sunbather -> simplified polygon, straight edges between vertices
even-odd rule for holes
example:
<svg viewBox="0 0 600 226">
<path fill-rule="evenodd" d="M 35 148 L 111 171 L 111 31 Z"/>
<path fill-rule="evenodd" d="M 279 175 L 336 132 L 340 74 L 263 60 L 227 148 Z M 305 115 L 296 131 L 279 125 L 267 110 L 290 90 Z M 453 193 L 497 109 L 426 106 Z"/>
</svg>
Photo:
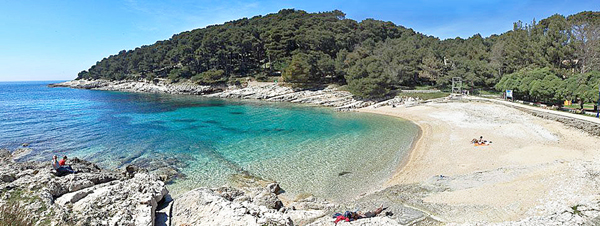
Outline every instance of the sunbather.
<svg viewBox="0 0 600 226">
<path fill-rule="evenodd" d="M 382 204 L 380 207 L 373 211 L 370 211 L 363 214 L 360 211 L 356 214 L 358 218 L 356 218 L 354 219 L 369 218 L 374 217 L 381 213 L 382 211 L 386 209 L 386 208 L 382 207 L 384 206 Z"/>
<path fill-rule="evenodd" d="M 479 139 L 475 138 L 471 140 L 472 145 L 473 144 L 480 145 L 488 145 L 492 143 L 492 141 L 483 140 L 481 135 L 481 137 Z"/>
<path fill-rule="evenodd" d="M 337 219 L 333 222 L 337 224 L 340 221 L 347 221 L 347 222 L 356 220 L 364 218 L 369 218 L 374 217 L 381 213 L 385 209 L 382 204 L 380 207 L 373 211 L 371 211 L 364 213 L 364 214 L 359 211 L 354 212 L 348 211 L 347 211 L 343 214 L 337 213 L 332 217 Z"/>
</svg>

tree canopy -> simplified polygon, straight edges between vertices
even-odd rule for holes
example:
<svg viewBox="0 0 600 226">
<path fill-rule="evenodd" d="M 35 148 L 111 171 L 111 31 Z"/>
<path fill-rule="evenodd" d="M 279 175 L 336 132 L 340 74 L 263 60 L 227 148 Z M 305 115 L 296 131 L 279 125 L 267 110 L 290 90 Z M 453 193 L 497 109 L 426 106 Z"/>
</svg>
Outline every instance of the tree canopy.
<svg viewBox="0 0 600 226">
<path fill-rule="evenodd" d="M 557 14 L 537 22 L 525 23 L 515 22 L 512 30 L 485 38 L 478 34 L 466 39 L 460 38 L 443 40 L 422 34 L 390 22 L 368 19 L 359 22 L 345 18 L 345 14 L 339 10 L 317 13 L 308 13 L 302 10 L 284 9 L 277 13 L 241 19 L 221 24 L 179 33 L 169 39 L 107 57 L 78 74 L 78 79 L 107 79 L 111 80 L 167 78 L 174 82 L 188 80 L 202 84 L 226 83 L 240 77 L 263 77 L 269 75 L 281 75 L 284 81 L 302 87 L 330 83 L 345 85 L 356 96 L 367 98 L 378 98 L 393 94 L 399 87 L 422 85 L 431 85 L 445 89 L 450 83 L 452 77 L 462 77 L 465 88 L 500 89 L 514 89 L 517 95 L 530 99 L 550 102 L 565 98 L 582 97 L 596 87 L 593 83 L 600 68 L 600 12 L 583 12 L 565 17 Z M 573 79 L 581 83 L 577 87 L 562 84 L 571 84 Z"/>
</svg>

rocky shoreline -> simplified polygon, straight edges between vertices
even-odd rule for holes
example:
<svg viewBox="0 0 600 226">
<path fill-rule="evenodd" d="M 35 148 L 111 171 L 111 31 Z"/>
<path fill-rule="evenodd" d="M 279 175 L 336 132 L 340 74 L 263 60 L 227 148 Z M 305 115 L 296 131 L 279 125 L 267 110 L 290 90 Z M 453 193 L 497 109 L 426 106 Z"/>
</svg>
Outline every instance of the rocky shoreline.
<svg viewBox="0 0 600 226">
<path fill-rule="evenodd" d="M 78 173 L 59 177 L 54 175 L 50 162 L 15 162 L 15 156 L 7 150 L 0 150 L 0 184 L 2 213 L 4 217 L 10 216 L 11 211 L 20 211 L 27 210 L 26 220 L 35 225 L 152 225 L 155 219 L 154 213 L 159 203 L 168 193 L 163 183 L 157 177 L 137 168 L 128 168 L 124 172 L 102 169 L 94 164 L 77 158 L 70 160 L 70 164 Z"/>
<path fill-rule="evenodd" d="M 154 93 L 183 94 L 190 94 L 199 95 L 212 93 L 220 91 L 227 87 L 219 86 L 203 86 L 192 83 L 185 82 L 181 83 L 170 83 L 161 80 L 151 81 L 129 81 L 125 80 L 121 81 L 97 80 L 73 80 L 60 83 L 50 84 L 49 87 L 65 87 L 81 89 L 106 90 L 113 91 L 135 92 Z"/>
<path fill-rule="evenodd" d="M 0 190 L 2 194 L 0 201 L 0 210 L 3 216 L 25 210 L 29 212 L 24 218 L 33 225 L 286 225 L 334 225 L 331 215 L 336 212 L 359 209 L 365 211 L 373 209 L 382 204 L 389 208 L 377 217 L 348 222 L 341 222 L 337 225 L 443 225 L 446 220 L 436 217 L 437 213 L 451 214 L 456 212 L 477 211 L 477 206 L 450 206 L 430 203 L 423 201 L 426 196 L 437 193 L 466 188 L 460 183 L 468 178 L 493 176 L 500 171 L 485 171 L 472 174 L 449 177 L 436 176 L 423 183 L 396 185 L 375 193 L 342 203 L 333 203 L 311 196 L 297 199 L 284 204 L 278 195 L 286 192 L 276 183 L 269 183 L 258 178 L 247 177 L 245 184 L 250 186 L 210 188 L 197 188 L 173 199 L 169 195 L 164 183 L 156 176 L 136 167 L 128 167 L 121 171 L 102 169 L 92 163 L 77 159 L 69 160 L 78 173 L 60 177 L 54 176 L 49 162 L 14 162 L 16 156 L 5 150 L 0 150 Z M 536 225 L 559 224 L 582 225 L 599 222 L 600 204 L 593 199 L 573 207 L 564 209 L 558 205 L 550 203 L 544 208 L 551 212 L 545 216 L 534 216 L 518 221 L 497 223 L 493 225 Z M 573 167 L 580 167 L 583 174 L 596 173 L 599 168 L 597 163 L 590 162 Z M 467 223 L 467 225 L 489 224 L 489 222 Z"/>
<path fill-rule="evenodd" d="M 278 184 L 249 176 L 241 177 L 244 181 L 236 187 L 198 188 L 185 193 L 174 199 L 170 196 L 163 180 L 147 170 L 130 165 L 121 170 L 103 169 L 92 163 L 75 158 L 68 161 L 77 173 L 59 177 L 54 174 L 49 162 L 16 161 L 23 149 L 11 152 L 3 148 L 0 152 L 0 191 L 3 195 L 0 199 L 0 216 L 4 217 L 18 215 L 19 211 L 25 210 L 34 214 L 21 215 L 22 219 L 32 225 L 333 225 L 332 214 L 361 207 L 365 209 L 375 209 L 378 203 L 370 202 L 371 197 L 366 197 L 361 201 L 338 204 L 311 196 L 297 198 L 284 204 L 278 195 L 285 192 Z M 341 223 L 339 225 L 399 225 L 422 220 L 426 217 L 423 212 L 400 205 L 387 205 L 396 215 L 381 215 L 373 218 Z"/>
<path fill-rule="evenodd" d="M 293 200 L 283 200 L 278 196 L 286 192 L 276 183 L 248 176 L 242 177 L 243 182 L 234 187 L 197 188 L 172 199 L 160 177 L 131 165 L 120 171 L 101 168 L 92 163 L 75 158 L 69 162 L 78 173 L 59 177 L 54 175 L 49 162 L 16 162 L 19 151 L 10 151 L 3 149 L 0 153 L 0 216 L 4 217 L 16 215 L 24 210 L 29 214 L 20 215 L 31 225 L 145 225 L 280 225 L 284 226 L 299 225 L 334 225 L 332 215 L 337 212 L 360 210 L 367 212 L 382 204 L 388 208 L 376 217 L 338 223 L 338 225 L 442 225 L 451 222 L 438 216 L 479 210 L 477 206 L 452 206 L 424 201 L 428 195 L 465 189 L 476 184 L 463 182 L 479 178 L 480 183 L 486 183 L 483 178 L 495 177 L 505 169 L 478 172 L 471 174 L 452 176 L 435 176 L 422 183 L 394 185 L 383 190 L 340 203 L 334 203 L 313 196 L 299 197 Z M 500 222 L 471 222 L 464 225 L 480 225 L 484 224 L 503 225 L 580 225 L 600 223 L 600 203 L 594 198 L 573 207 L 563 207 L 557 203 L 548 202 L 544 208 L 548 214 L 543 216 L 533 216 L 518 221 Z M 573 165 L 585 177 L 598 172 L 600 165 L 594 161 Z M 528 170 L 524 168 L 514 168 L 509 171 Z"/>
<path fill-rule="evenodd" d="M 406 101 L 410 103 L 419 101 L 413 98 L 396 98 L 389 100 L 360 100 L 347 91 L 340 90 L 333 86 L 315 90 L 301 90 L 279 85 L 274 83 L 254 83 L 238 86 L 214 85 L 216 86 L 204 86 L 189 82 L 171 83 L 166 80 L 144 81 L 119 81 L 97 80 L 74 80 L 70 81 L 48 85 L 51 87 L 65 87 L 81 89 L 103 90 L 133 92 L 178 94 L 201 95 L 208 97 L 261 100 L 275 102 L 285 102 L 309 104 L 321 106 L 332 107 L 340 111 L 346 111 L 371 106 L 382 106 L 394 104 L 402 104 Z"/>
</svg>

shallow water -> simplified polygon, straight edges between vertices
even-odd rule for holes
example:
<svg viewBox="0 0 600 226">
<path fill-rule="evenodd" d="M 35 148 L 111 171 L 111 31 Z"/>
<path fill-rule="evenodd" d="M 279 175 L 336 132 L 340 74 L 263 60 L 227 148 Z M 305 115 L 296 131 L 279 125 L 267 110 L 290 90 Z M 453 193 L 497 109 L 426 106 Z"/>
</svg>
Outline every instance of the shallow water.
<svg viewBox="0 0 600 226">
<path fill-rule="evenodd" d="M 106 167 L 121 167 L 131 163 L 142 164 L 171 164 L 179 168 L 186 176 L 167 186 L 174 195 L 199 186 L 220 186 L 231 182 L 232 175 L 247 172 L 255 176 L 278 181 L 290 196 L 307 193 L 334 199 L 351 197 L 378 187 L 392 174 L 406 153 L 418 132 L 417 126 L 407 121 L 391 117 L 359 113 L 342 113 L 325 108 L 285 103 L 272 103 L 256 101 L 239 101 L 205 98 L 197 96 L 154 94 L 144 94 L 45 87 L 50 82 L 28 82 L 24 83 L 0 83 L 0 147 L 14 149 L 27 142 L 35 150 L 28 158 L 36 160 L 48 160 L 52 154 L 75 156 L 90 160 Z"/>
</svg>

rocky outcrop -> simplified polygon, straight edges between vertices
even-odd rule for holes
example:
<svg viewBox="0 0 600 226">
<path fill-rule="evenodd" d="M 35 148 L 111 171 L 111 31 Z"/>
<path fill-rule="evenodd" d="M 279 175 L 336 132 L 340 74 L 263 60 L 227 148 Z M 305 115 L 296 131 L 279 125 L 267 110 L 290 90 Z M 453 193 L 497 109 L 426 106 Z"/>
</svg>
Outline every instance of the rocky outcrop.
<svg viewBox="0 0 600 226">
<path fill-rule="evenodd" d="M 12 159 L 15 161 L 19 161 L 28 155 L 32 152 L 32 150 L 31 148 L 27 148 L 23 147 L 24 148 L 19 148 L 12 153 Z"/>
<path fill-rule="evenodd" d="M 69 161 L 72 167 L 77 173 L 59 177 L 55 175 L 49 162 L 15 162 L 11 153 L 6 150 L 0 150 L 0 190 L 2 195 L 0 199 L 0 206 L 18 205 L 22 209 L 35 214 L 26 215 L 38 225 L 58 224 L 73 225 L 154 225 L 155 212 L 157 205 L 168 193 L 163 183 L 156 176 L 141 172 L 133 172 L 129 175 L 116 171 L 102 169 L 94 164 L 86 161 L 75 158 Z"/>
<path fill-rule="evenodd" d="M 423 101 L 419 98 L 418 98 L 398 96 L 391 99 L 374 104 L 369 107 L 376 108 L 386 106 L 394 106 L 404 105 L 409 106 L 417 104 Z"/>
<path fill-rule="evenodd" d="M 225 187 L 216 189 L 200 188 L 188 192 L 179 197 L 174 201 L 171 221 L 173 225 L 293 225 L 292 220 L 280 211 L 283 206 L 276 196 L 265 189 L 256 189 L 247 192 L 232 188 Z"/>
<path fill-rule="evenodd" d="M 226 88 L 225 86 L 208 86 L 198 85 L 194 83 L 187 82 L 177 83 L 171 83 L 164 80 L 157 80 L 151 81 L 132 81 L 126 80 L 120 81 L 98 80 L 75 80 L 49 85 L 51 87 L 66 87 L 82 89 L 107 90 L 115 91 L 134 92 L 157 93 L 180 94 L 189 94 L 200 95 L 212 93 L 220 91 Z"/>
<path fill-rule="evenodd" d="M 256 86 L 250 86 L 243 88 L 231 88 L 222 92 L 206 95 L 209 97 L 230 98 L 263 100 L 277 102 L 284 102 L 301 103 L 332 107 L 342 111 L 355 109 L 369 106 L 375 103 L 374 101 L 364 101 L 355 99 L 351 93 L 346 91 L 340 91 L 332 86 L 319 90 L 295 90 L 289 87 L 280 86 L 276 84 L 268 84 L 270 85 Z"/>
<path fill-rule="evenodd" d="M 377 102 L 374 101 L 364 101 L 355 99 L 353 95 L 350 92 L 338 90 L 332 86 L 318 90 L 295 90 L 289 87 L 281 86 L 274 84 L 268 84 L 270 85 L 256 86 L 250 86 L 243 88 L 235 88 L 226 90 L 222 92 L 206 95 L 210 97 L 228 98 L 251 99 L 279 102 L 285 102 L 311 104 L 329 107 L 333 107 L 341 111 L 345 111 L 369 106 Z"/>
<path fill-rule="evenodd" d="M 86 80 L 76 80 L 48 85 L 51 87 L 66 87 L 82 89 L 107 90 L 133 92 L 182 94 L 205 95 L 209 97 L 263 100 L 277 102 L 286 102 L 312 104 L 322 106 L 333 107 L 341 111 L 346 111 L 369 106 L 378 102 L 374 101 L 368 101 L 356 99 L 350 92 L 339 90 L 332 86 L 317 90 L 296 90 L 290 87 L 282 86 L 277 84 L 255 85 L 248 85 L 244 87 L 219 85 L 209 86 L 204 86 L 189 82 L 171 83 L 166 80 L 161 80 L 157 79 L 153 81 L 132 81 Z"/>
<path fill-rule="evenodd" d="M 138 173 L 133 178 L 125 180 L 119 180 L 95 185 L 82 190 L 78 190 L 74 192 L 67 193 L 58 198 L 55 203 L 74 214 L 71 219 L 77 222 L 85 222 L 86 224 L 101 225 L 106 222 L 110 225 L 154 225 L 155 217 L 155 212 L 158 204 L 168 192 L 163 183 L 155 177 L 151 175 L 143 173 Z"/>
<path fill-rule="evenodd" d="M 264 187 L 254 187 L 241 189 L 229 187 L 224 187 L 211 189 L 207 188 L 199 188 L 186 193 L 178 197 L 173 201 L 170 219 L 171 225 L 311 225 L 315 226 L 324 225 L 334 225 L 334 219 L 332 215 L 337 212 L 342 213 L 348 210 L 354 210 L 358 208 L 363 208 L 365 212 L 369 210 L 373 210 L 379 205 L 384 204 L 387 208 L 385 212 L 373 218 L 367 218 L 349 222 L 341 222 L 337 225 L 408 225 L 417 222 L 441 223 L 430 218 L 428 214 L 418 210 L 404 205 L 404 196 L 397 195 L 398 189 L 390 189 L 375 193 L 357 200 L 350 200 L 346 203 L 337 204 L 312 196 L 289 202 L 284 206 L 275 193 L 275 185 L 271 184 Z"/>
</svg>

